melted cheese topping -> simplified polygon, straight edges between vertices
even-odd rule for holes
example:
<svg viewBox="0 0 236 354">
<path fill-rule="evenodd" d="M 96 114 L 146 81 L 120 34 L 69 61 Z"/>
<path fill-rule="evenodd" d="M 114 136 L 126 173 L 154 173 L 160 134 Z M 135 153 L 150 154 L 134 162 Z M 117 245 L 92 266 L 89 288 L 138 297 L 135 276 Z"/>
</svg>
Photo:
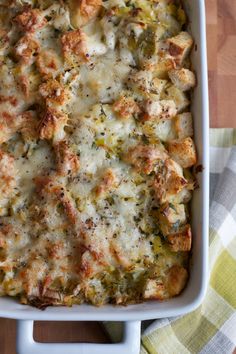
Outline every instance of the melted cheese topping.
<svg viewBox="0 0 236 354">
<path fill-rule="evenodd" d="M 193 140 L 192 116 L 189 112 L 190 96 L 188 91 L 194 87 L 196 80 L 190 69 L 189 56 L 193 42 L 191 36 L 182 29 L 186 22 L 186 15 L 178 1 L 119 0 L 57 1 L 4 1 L 0 5 L 0 242 L 0 295 L 20 296 L 21 302 L 42 308 L 54 304 L 72 305 L 87 302 L 98 306 L 107 303 L 122 304 L 133 303 L 151 299 L 165 299 L 179 294 L 185 286 L 188 275 L 188 260 L 191 247 L 191 228 L 189 224 L 188 204 L 196 182 L 191 170 L 196 162 L 196 152 Z"/>
</svg>

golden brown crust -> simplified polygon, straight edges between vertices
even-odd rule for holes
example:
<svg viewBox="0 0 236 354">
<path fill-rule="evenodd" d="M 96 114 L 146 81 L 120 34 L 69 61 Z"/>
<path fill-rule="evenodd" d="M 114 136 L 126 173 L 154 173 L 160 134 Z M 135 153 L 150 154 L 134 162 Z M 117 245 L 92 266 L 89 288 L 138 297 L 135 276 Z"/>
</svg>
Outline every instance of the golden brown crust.
<svg viewBox="0 0 236 354">
<path fill-rule="evenodd" d="M 173 234 L 168 235 L 167 238 L 168 241 L 170 245 L 171 250 L 175 252 L 184 251 L 190 251 L 191 249 L 192 237 L 191 228 L 189 224 L 183 227 L 177 232 Z"/>
<path fill-rule="evenodd" d="M 54 145 L 55 152 L 56 156 L 57 170 L 60 175 L 65 176 L 72 175 L 76 175 L 79 170 L 79 157 L 71 151 L 66 141 L 60 141 Z"/>
<path fill-rule="evenodd" d="M 18 102 L 17 98 L 14 96 L 6 96 L 0 95 L 0 104 L 8 102 L 13 106 L 15 106 L 13 107 L 17 106 Z"/>
<path fill-rule="evenodd" d="M 66 102 L 67 97 L 66 90 L 57 80 L 51 79 L 40 85 L 39 89 L 39 93 L 41 94 L 43 98 L 45 98 L 47 103 L 56 103 L 61 105 Z"/>
<path fill-rule="evenodd" d="M 128 119 L 135 115 L 139 114 L 141 111 L 138 105 L 132 97 L 128 97 L 122 96 L 113 104 L 113 109 L 117 114 L 120 118 L 124 119 Z"/>
<path fill-rule="evenodd" d="M 158 200 L 161 204 L 166 202 L 167 201 L 171 200 L 171 197 L 176 195 L 180 192 L 186 187 L 188 183 L 187 181 L 180 172 L 173 160 L 169 159 L 168 158 L 165 162 L 164 166 L 164 174 L 160 173 L 157 173 L 154 180 L 153 187 L 156 194 L 156 196 Z"/>
<path fill-rule="evenodd" d="M 71 18 L 73 26 L 77 28 L 80 26 L 84 25 L 89 21 L 95 18 L 98 14 L 101 8 L 102 4 L 102 0 L 69 0 L 69 4 L 71 13 Z"/>
<path fill-rule="evenodd" d="M 50 109 L 52 108 L 46 110 L 40 122 L 38 127 L 39 133 L 39 137 L 42 139 L 46 139 L 51 140 L 49 139 L 55 138 L 60 140 L 60 138 L 62 139 L 64 135 L 63 132 L 65 124 L 66 125 L 68 118 L 66 115 L 54 109 Z"/>
<path fill-rule="evenodd" d="M 63 186 L 56 182 L 56 176 L 52 177 L 45 176 L 41 176 L 39 177 L 34 178 L 34 182 L 36 186 L 36 191 L 39 195 L 44 196 L 48 199 L 48 203 L 58 204 L 62 203 L 61 204 L 67 217 L 71 224 L 76 224 L 77 212 L 73 202 L 68 193 Z"/>
<path fill-rule="evenodd" d="M 160 208 L 158 211 L 158 221 L 160 229 L 163 235 L 166 236 L 171 233 L 175 232 L 175 229 L 179 229 L 181 225 L 186 223 L 186 217 L 185 208 L 184 204 L 170 203 L 164 203 Z"/>
<path fill-rule="evenodd" d="M 31 111 L 24 111 L 18 118 L 20 122 L 21 120 L 21 124 L 20 131 L 25 141 L 32 141 L 37 139 L 38 137 L 38 128 L 37 130 L 38 124 L 38 119 L 37 119 L 35 114 Z"/>
<path fill-rule="evenodd" d="M 144 297 L 146 300 L 150 300 L 154 299 L 159 300 L 164 300 L 170 297 L 178 296 L 184 288 L 186 284 L 188 277 L 188 273 L 186 269 L 178 265 L 175 265 L 168 269 L 164 282 L 160 279 L 148 279 L 145 285 L 144 290 Z"/>
<path fill-rule="evenodd" d="M 149 145 L 141 145 L 141 144 L 134 147 L 130 148 L 124 157 L 124 161 L 130 163 L 137 171 L 149 174 L 153 171 L 158 163 L 159 162 L 165 161 L 165 160 L 168 156 L 165 151 Z"/>
<path fill-rule="evenodd" d="M 193 40 L 189 33 L 187 32 L 180 32 L 177 36 L 167 39 L 167 43 L 169 44 L 169 51 L 170 55 L 174 58 L 176 63 L 178 64 L 182 64 L 183 62 L 189 54 L 193 44 Z"/>
<path fill-rule="evenodd" d="M 86 41 L 86 36 L 84 32 L 80 29 L 64 33 L 61 38 L 62 49 L 63 53 L 65 59 L 68 64 L 79 63 L 87 62 L 88 60 Z"/>
<path fill-rule="evenodd" d="M 173 100 L 161 100 L 155 101 L 150 99 L 145 101 L 144 106 L 145 113 L 142 118 L 144 119 L 142 120 L 152 120 L 169 119 L 173 118 L 177 113 L 177 111 L 175 103 Z"/>
<path fill-rule="evenodd" d="M 176 265 L 175 265 L 171 267 L 168 273 L 167 288 L 170 295 L 170 296 L 174 296 L 178 295 L 182 291 L 186 284 L 188 277 L 188 273 L 186 269 L 180 266 Z"/>
<path fill-rule="evenodd" d="M 170 70 L 168 73 L 169 77 L 174 85 L 180 89 L 182 91 L 187 91 L 196 86 L 196 78 L 193 72 L 188 69 L 184 68 L 182 68 L 180 69 Z"/>
<path fill-rule="evenodd" d="M 188 137 L 183 139 L 174 141 L 168 143 L 168 151 L 171 157 L 179 164 L 184 168 L 187 168 L 192 166 L 197 163 L 197 158 L 195 145 L 191 137 Z"/>
<path fill-rule="evenodd" d="M 31 64 L 33 61 L 35 57 L 35 56 L 39 51 L 39 44 L 37 40 L 36 41 L 32 35 L 33 34 L 27 34 L 24 36 L 19 40 L 15 46 L 15 54 L 17 58 L 17 59 L 21 60 L 24 64 Z"/>
<path fill-rule="evenodd" d="M 55 77 L 62 65 L 62 62 L 60 58 L 56 53 L 55 51 L 48 49 L 50 50 L 42 50 L 38 55 L 36 60 L 36 64 L 39 71 L 43 76 L 50 77 Z"/>
<path fill-rule="evenodd" d="M 5 153 L 5 152 L 0 150 L 0 178 L 1 182 L 0 187 L 0 205 L 3 199 L 3 202 L 5 198 L 9 198 L 13 193 L 14 195 L 14 188 L 15 188 L 17 184 L 16 179 L 16 172 L 14 162 L 14 157 L 9 154 Z"/>
<path fill-rule="evenodd" d="M 21 30 L 25 32 L 33 32 L 44 27 L 47 23 L 47 21 L 45 17 L 44 19 L 43 13 L 38 9 L 31 9 L 29 8 L 25 10 L 25 11 L 18 15 L 14 18 L 14 22 L 18 25 Z"/>
<path fill-rule="evenodd" d="M 149 300 L 164 300 L 166 297 L 166 291 L 164 283 L 162 281 L 158 281 L 154 279 L 149 279 L 146 284 L 145 286 L 144 293 L 144 299 Z"/>
<path fill-rule="evenodd" d="M 21 74 L 18 77 L 18 84 L 22 92 L 26 99 L 28 99 L 30 95 L 30 83 L 28 78 L 27 75 Z"/>
</svg>

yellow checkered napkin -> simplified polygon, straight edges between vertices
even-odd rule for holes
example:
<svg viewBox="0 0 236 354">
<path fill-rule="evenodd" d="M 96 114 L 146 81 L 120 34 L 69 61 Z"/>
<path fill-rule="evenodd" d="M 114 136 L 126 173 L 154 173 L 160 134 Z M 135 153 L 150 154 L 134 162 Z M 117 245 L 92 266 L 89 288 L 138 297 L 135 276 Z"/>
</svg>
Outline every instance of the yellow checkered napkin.
<svg viewBox="0 0 236 354">
<path fill-rule="evenodd" d="M 210 281 L 207 293 L 203 303 L 198 309 L 191 313 L 181 317 L 156 320 L 143 331 L 142 338 L 141 354 L 231 354 L 236 346 L 236 236 L 236 130 L 232 129 L 211 129 L 210 136 L 211 141 L 210 154 L 211 159 L 210 170 L 211 173 L 210 178 L 211 183 L 210 194 L 210 243 L 209 247 L 210 261 Z M 116 336 L 114 332 L 114 327 L 110 327 L 109 332 Z M 106 327 L 109 326 L 107 322 Z"/>
</svg>

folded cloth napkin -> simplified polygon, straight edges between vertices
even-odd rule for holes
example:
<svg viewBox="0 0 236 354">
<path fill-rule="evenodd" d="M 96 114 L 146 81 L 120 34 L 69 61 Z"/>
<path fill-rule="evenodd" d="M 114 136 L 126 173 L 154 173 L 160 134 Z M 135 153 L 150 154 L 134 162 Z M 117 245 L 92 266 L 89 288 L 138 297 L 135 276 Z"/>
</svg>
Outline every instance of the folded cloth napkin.
<svg viewBox="0 0 236 354">
<path fill-rule="evenodd" d="M 210 278 L 207 294 L 202 305 L 192 313 L 179 317 L 156 320 L 152 323 L 144 321 L 142 325 L 143 330 L 142 335 L 141 354 L 232 354 L 236 345 L 236 129 L 211 129 L 210 134 L 210 226 L 209 234 Z M 120 338 L 121 324 L 108 322 L 104 324 L 111 337 L 115 341 Z"/>
</svg>

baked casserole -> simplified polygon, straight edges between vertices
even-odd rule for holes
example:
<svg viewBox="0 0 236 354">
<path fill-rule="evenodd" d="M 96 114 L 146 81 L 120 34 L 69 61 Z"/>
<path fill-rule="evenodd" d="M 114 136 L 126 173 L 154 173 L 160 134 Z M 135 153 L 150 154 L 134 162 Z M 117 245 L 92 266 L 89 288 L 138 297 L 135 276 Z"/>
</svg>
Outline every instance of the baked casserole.
<svg viewBox="0 0 236 354">
<path fill-rule="evenodd" d="M 196 182 L 193 171 L 197 160 L 193 134 L 193 124 L 190 110 L 191 92 L 196 84 L 196 77 L 191 69 L 190 54 L 194 41 L 186 29 L 186 15 L 180 1 L 164 0 L 0 0 L 0 248 L 0 295 L 18 296 L 21 302 L 42 308 L 49 305 L 71 305 L 86 302 L 98 306 L 108 303 L 121 305 L 140 302 L 151 299 L 163 300 L 178 295 L 184 288 L 188 279 L 188 269 L 192 238 L 189 205 Z"/>
</svg>

